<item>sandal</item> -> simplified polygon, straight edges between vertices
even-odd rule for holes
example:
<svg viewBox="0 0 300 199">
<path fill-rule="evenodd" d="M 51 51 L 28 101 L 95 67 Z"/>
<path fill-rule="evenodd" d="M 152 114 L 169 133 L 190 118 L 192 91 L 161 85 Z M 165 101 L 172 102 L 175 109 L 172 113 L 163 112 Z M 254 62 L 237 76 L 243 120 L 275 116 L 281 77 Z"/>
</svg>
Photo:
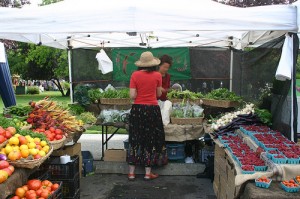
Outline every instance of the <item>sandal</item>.
<svg viewBox="0 0 300 199">
<path fill-rule="evenodd" d="M 131 181 L 135 180 L 135 174 L 128 174 L 128 180 Z"/>
<path fill-rule="evenodd" d="M 144 178 L 144 180 L 151 180 L 155 179 L 159 177 L 159 175 L 157 174 L 149 173 L 151 174 L 146 174 Z"/>
</svg>

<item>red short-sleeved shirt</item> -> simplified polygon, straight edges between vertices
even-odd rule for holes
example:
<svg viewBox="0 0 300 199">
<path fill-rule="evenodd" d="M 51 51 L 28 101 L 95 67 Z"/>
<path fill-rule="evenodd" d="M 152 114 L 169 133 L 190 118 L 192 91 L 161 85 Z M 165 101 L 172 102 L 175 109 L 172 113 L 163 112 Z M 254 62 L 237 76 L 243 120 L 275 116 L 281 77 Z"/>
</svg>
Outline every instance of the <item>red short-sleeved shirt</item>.
<svg viewBox="0 0 300 199">
<path fill-rule="evenodd" d="M 137 95 L 134 104 L 158 105 L 156 91 L 157 93 L 157 87 L 161 87 L 162 85 L 162 77 L 160 73 L 153 71 L 154 72 L 139 71 L 135 71 L 132 75 L 130 81 L 130 88 L 135 88 L 137 91 Z"/>
<path fill-rule="evenodd" d="M 162 88 L 165 88 L 163 89 L 168 90 L 170 87 L 170 76 L 167 72 L 163 78 L 162 76 Z M 162 94 L 158 99 L 162 101 L 166 101 L 167 99 L 167 92 L 162 92 Z"/>
</svg>

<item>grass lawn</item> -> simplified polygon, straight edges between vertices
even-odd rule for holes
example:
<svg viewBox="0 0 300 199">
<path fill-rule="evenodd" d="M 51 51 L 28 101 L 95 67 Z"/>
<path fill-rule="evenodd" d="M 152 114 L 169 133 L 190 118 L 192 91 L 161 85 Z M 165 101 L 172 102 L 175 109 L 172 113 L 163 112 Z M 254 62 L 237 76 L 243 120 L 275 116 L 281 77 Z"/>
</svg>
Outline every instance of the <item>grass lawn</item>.
<svg viewBox="0 0 300 199">
<path fill-rule="evenodd" d="M 38 101 L 45 98 L 47 96 L 48 96 L 55 100 L 64 105 L 66 105 L 71 102 L 69 97 L 63 97 L 59 91 L 46 91 L 44 92 L 39 94 L 33 95 L 27 95 L 29 94 L 23 95 L 16 95 L 16 100 L 18 105 L 27 105 L 31 100 L 34 101 Z M 0 109 L 2 113 L 4 106 L 4 105 L 2 100 L 1 98 L 0 105 Z"/>
<path fill-rule="evenodd" d="M 39 94 L 33 95 L 16 95 L 16 100 L 18 105 L 26 105 L 31 101 L 38 101 L 48 96 L 54 100 L 65 106 L 69 103 L 70 103 L 70 98 L 68 97 L 63 97 L 59 91 L 46 91 L 44 92 Z M 83 133 L 88 134 L 100 134 L 101 132 L 101 126 L 91 126 Z M 127 134 L 126 130 L 124 129 L 118 129 L 120 130 L 116 133 L 119 134 Z M 2 99 L 0 101 L 0 113 L 2 113 L 4 106 Z M 109 134 L 110 133 L 114 132 L 115 128 L 111 127 L 108 130 Z"/>
</svg>

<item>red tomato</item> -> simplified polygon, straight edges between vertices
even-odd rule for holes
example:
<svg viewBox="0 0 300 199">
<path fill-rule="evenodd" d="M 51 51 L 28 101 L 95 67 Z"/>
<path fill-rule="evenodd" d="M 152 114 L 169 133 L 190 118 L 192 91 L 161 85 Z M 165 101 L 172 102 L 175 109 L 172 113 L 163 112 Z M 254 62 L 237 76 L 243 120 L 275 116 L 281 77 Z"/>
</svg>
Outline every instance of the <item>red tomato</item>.
<svg viewBox="0 0 300 199">
<path fill-rule="evenodd" d="M 56 191 L 59 187 L 59 185 L 60 184 L 56 183 L 52 185 L 51 188 L 52 191 Z"/>
<path fill-rule="evenodd" d="M 50 193 L 48 190 L 44 189 L 41 194 L 41 197 L 44 198 L 49 198 L 47 197 L 51 194 Z"/>
<path fill-rule="evenodd" d="M 54 133 L 56 129 L 54 127 L 50 127 L 49 130 L 53 133 Z"/>
<path fill-rule="evenodd" d="M 56 134 L 55 139 L 59 140 L 63 138 L 63 136 L 61 135 L 57 135 Z"/>
<path fill-rule="evenodd" d="M 15 197 L 9 198 L 12 199 L 22 199 L 18 196 L 13 196 Z"/>
<path fill-rule="evenodd" d="M 5 137 L 8 139 L 12 137 L 12 135 L 10 131 L 6 131 L 5 133 Z"/>
<path fill-rule="evenodd" d="M 42 188 L 41 188 L 37 190 L 36 193 L 38 197 L 40 197 L 42 192 Z"/>
<path fill-rule="evenodd" d="M 31 190 L 27 191 L 25 195 L 26 199 L 36 199 L 37 196 L 35 191 L 34 190 Z"/>
<path fill-rule="evenodd" d="M 15 195 L 21 198 L 25 196 L 26 190 L 20 187 L 21 188 L 17 188 L 15 192 Z"/>
<path fill-rule="evenodd" d="M 61 135 L 63 134 L 62 130 L 60 129 L 56 129 L 55 132 L 56 134 Z"/>
<path fill-rule="evenodd" d="M 42 182 L 42 186 L 51 187 L 52 185 L 52 184 L 49 180 L 45 180 L 43 181 Z"/>
<path fill-rule="evenodd" d="M 0 135 L 0 144 L 6 141 L 6 137 L 5 137 L 2 135 Z"/>
<path fill-rule="evenodd" d="M 41 189 L 42 184 L 40 180 L 29 180 L 27 183 L 29 190 L 34 190 L 35 191 L 39 189 L 40 187 Z"/>
</svg>

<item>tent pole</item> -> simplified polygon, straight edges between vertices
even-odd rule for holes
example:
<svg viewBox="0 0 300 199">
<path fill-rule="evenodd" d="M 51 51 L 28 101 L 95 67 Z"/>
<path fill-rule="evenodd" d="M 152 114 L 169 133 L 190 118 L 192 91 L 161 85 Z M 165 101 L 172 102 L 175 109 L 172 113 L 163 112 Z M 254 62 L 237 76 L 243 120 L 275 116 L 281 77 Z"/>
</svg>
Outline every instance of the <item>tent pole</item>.
<svg viewBox="0 0 300 199">
<path fill-rule="evenodd" d="M 230 91 L 232 91 L 232 88 L 233 84 L 232 86 L 233 74 L 233 51 L 230 47 L 231 52 L 230 61 Z"/>
<path fill-rule="evenodd" d="M 70 100 L 72 104 L 73 102 L 73 91 L 72 78 L 71 59 L 71 49 L 68 49 L 68 59 L 69 73 L 70 90 Z"/>
</svg>

